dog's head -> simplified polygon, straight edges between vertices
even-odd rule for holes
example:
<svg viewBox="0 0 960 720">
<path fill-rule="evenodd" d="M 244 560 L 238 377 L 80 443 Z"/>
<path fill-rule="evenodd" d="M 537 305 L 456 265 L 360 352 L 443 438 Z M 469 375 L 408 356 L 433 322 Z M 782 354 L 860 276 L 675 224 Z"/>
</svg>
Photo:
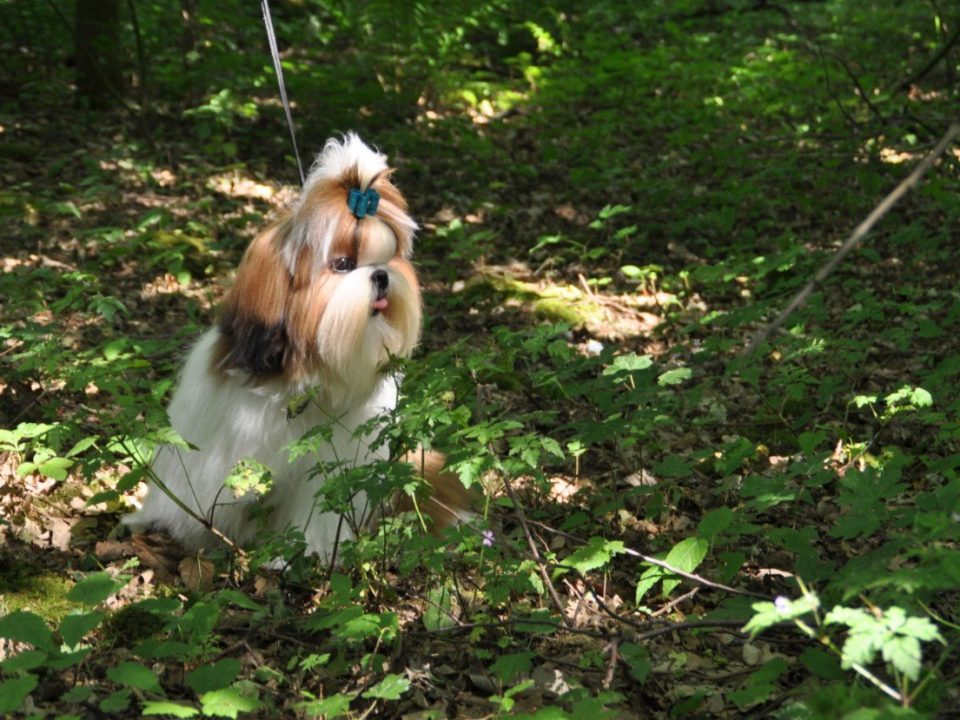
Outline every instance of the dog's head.
<svg viewBox="0 0 960 720">
<path fill-rule="evenodd" d="M 420 288 L 410 259 L 416 225 L 407 213 L 406 201 L 390 180 L 391 171 L 384 157 L 351 133 L 342 140 L 330 139 L 312 167 L 299 198 L 290 213 L 258 236 L 246 251 L 220 320 L 221 340 L 214 362 L 218 371 L 244 373 L 257 382 L 278 378 L 296 386 L 327 385 L 341 395 L 365 396 L 374 386 L 381 370 L 391 356 L 408 356 L 418 340 L 421 320 Z"/>
</svg>

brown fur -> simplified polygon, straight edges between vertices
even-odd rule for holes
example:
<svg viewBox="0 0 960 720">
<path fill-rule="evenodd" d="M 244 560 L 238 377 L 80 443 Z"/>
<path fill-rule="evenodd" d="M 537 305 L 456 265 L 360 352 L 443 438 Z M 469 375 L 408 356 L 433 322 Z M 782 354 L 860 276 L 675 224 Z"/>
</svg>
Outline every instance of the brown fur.
<svg viewBox="0 0 960 720">
<path fill-rule="evenodd" d="M 301 247 L 292 274 L 285 264 L 284 249 L 294 231 L 296 223 L 312 217 L 337 217 L 337 228 L 329 249 L 329 258 L 347 257 L 356 260 L 375 223 L 384 222 L 396 239 L 396 255 L 387 264 L 403 276 L 419 296 L 419 281 L 408 259 L 412 253 L 413 232 L 405 223 L 406 201 L 390 180 L 392 169 L 379 174 L 370 185 L 382 196 L 376 216 L 356 221 L 346 204 L 349 189 L 360 186 L 356 168 L 341 178 L 318 183 L 298 209 L 298 218 L 289 213 L 258 235 L 247 249 L 237 272 L 236 281 L 226 297 L 220 320 L 221 337 L 211 362 L 217 372 L 237 369 L 247 372 L 255 383 L 281 375 L 290 381 L 324 373 L 315 351 L 315 340 L 323 312 L 339 280 L 329 267 L 321 266 L 310 242 Z M 456 475 L 443 469 L 445 458 L 441 453 L 420 451 L 408 454 L 403 460 L 414 465 L 430 486 L 430 495 L 420 508 L 431 518 L 434 533 L 457 522 L 459 513 L 471 507 L 476 494 L 465 489 Z M 402 496 L 396 510 L 413 510 L 411 498 Z M 389 321 L 394 311 L 390 305 L 382 312 Z"/>
<path fill-rule="evenodd" d="M 323 310 L 336 285 L 336 276 L 326 267 L 320 267 L 309 243 L 301 249 L 292 275 L 285 266 L 283 252 L 297 220 L 290 213 L 255 238 L 248 248 L 237 272 L 236 280 L 225 301 L 220 321 L 222 335 L 213 357 L 213 368 L 219 372 L 234 369 L 246 371 L 256 383 L 282 374 L 292 381 L 323 370 L 311 350 Z M 382 195 L 377 215 L 356 221 L 344 201 L 350 189 L 360 184 L 356 168 L 343 177 L 318 183 L 298 210 L 298 215 L 307 218 L 321 212 L 327 218 L 337 216 L 337 228 L 329 250 L 329 258 L 348 257 L 356 260 L 359 249 L 375 223 L 385 222 L 397 240 L 397 257 L 390 263 L 393 268 L 401 271 L 414 288 L 419 288 L 415 272 L 405 260 L 412 253 L 412 233 L 399 218 L 407 209 L 406 201 L 389 179 L 390 171 L 381 173 L 371 185 Z"/>
<path fill-rule="evenodd" d="M 432 519 L 431 530 L 436 533 L 457 523 L 459 519 L 458 513 L 469 510 L 475 503 L 477 493 L 465 488 L 456 474 L 444 469 L 446 456 L 439 452 L 420 449 L 404 455 L 403 461 L 412 464 L 428 484 L 430 494 L 420 506 L 421 511 Z M 414 507 L 412 499 L 406 495 L 400 495 L 396 507 L 397 512 L 412 511 Z"/>
</svg>

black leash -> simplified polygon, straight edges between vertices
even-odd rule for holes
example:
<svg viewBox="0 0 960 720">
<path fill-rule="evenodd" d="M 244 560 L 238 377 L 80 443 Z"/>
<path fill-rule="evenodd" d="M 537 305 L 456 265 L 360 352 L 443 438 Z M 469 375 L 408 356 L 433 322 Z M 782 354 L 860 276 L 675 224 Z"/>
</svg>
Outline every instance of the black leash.
<svg viewBox="0 0 960 720">
<path fill-rule="evenodd" d="M 302 164 L 298 149 L 292 116 L 286 92 L 282 69 L 271 15 L 268 0 L 261 0 L 263 18 L 266 29 L 274 67 L 278 82 L 282 102 L 284 109 L 296 159 L 301 185 L 305 183 L 305 178 Z"/>
</svg>

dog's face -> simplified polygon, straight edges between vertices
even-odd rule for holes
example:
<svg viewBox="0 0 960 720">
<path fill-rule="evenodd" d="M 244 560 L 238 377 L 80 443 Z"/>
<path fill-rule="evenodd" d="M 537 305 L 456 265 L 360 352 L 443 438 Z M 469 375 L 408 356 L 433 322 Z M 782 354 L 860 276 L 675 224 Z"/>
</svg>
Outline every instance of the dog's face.
<svg viewBox="0 0 960 720">
<path fill-rule="evenodd" d="M 406 212 L 406 202 L 389 178 L 390 173 L 381 157 L 358 142 L 361 148 L 350 147 L 351 140 L 336 145 L 332 158 L 329 144 L 312 172 L 292 213 L 256 237 L 244 256 L 220 322 L 221 340 L 214 362 L 219 371 L 239 370 L 259 381 L 278 377 L 294 385 L 339 385 L 362 394 L 370 390 L 390 356 L 408 356 L 418 341 L 421 319 L 420 289 L 410 258 L 415 225 Z M 371 191 L 379 197 L 375 213 L 358 216 L 348 204 L 351 191 Z"/>
</svg>

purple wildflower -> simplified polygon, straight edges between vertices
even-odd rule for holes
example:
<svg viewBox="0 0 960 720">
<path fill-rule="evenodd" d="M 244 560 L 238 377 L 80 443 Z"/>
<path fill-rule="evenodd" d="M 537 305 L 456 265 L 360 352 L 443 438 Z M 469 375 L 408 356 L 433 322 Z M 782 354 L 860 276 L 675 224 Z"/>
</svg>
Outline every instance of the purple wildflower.
<svg viewBox="0 0 960 720">
<path fill-rule="evenodd" d="M 482 536 L 482 545 L 485 547 L 492 547 L 494 543 L 495 536 L 493 530 L 483 530 L 481 534 Z"/>
</svg>

